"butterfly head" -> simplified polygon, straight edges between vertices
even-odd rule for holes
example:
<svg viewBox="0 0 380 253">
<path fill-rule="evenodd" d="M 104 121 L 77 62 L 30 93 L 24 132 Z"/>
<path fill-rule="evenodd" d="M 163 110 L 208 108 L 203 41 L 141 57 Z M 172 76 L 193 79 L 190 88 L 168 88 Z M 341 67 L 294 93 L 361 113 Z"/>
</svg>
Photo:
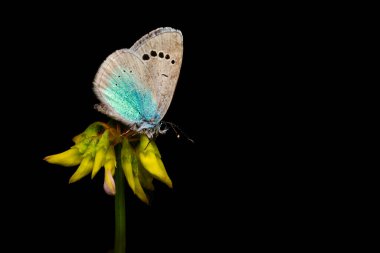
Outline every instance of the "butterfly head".
<svg viewBox="0 0 380 253">
<path fill-rule="evenodd" d="M 164 134 L 169 129 L 165 126 L 163 126 L 162 122 L 157 121 L 152 119 L 152 120 L 147 121 L 143 121 L 142 124 L 138 125 L 137 124 L 133 125 L 131 129 L 139 133 L 141 133 L 147 135 L 149 139 L 155 138 L 156 137 L 160 134 Z"/>
</svg>

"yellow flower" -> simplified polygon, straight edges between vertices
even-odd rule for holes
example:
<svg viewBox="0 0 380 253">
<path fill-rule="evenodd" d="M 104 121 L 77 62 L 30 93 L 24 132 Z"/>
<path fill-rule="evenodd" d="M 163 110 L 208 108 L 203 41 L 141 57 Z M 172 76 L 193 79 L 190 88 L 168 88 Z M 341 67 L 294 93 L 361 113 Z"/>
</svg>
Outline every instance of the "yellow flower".
<svg viewBox="0 0 380 253">
<path fill-rule="evenodd" d="M 161 159 L 161 156 L 156 145 L 154 141 L 149 140 L 147 136 L 141 135 L 140 139 L 140 143 L 137 149 L 138 155 L 143 166 L 152 176 L 161 181 L 167 185 L 172 189 L 172 182 L 168 175 L 166 171 L 163 163 Z"/>
<path fill-rule="evenodd" d="M 72 141 L 76 144 L 67 151 L 54 155 L 48 156 L 44 158 L 47 162 L 68 167 L 80 165 L 68 182 L 73 183 L 90 174 L 92 179 L 104 166 L 104 182 L 103 186 L 106 193 L 112 195 L 116 195 L 115 181 L 113 177 L 117 168 L 123 170 L 128 184 L 136 196 L 145 203 L 149 203 L 148 197 L 145 191 L 154 191 L 153 178 L 156 178 L 172 188 L 172 182 L 169 177 L 162 162 L 160 153 L 154 141 L 148 139 L 147 135 L 140 135 L 138 139 L 134 137 L 130 139 L 121 135 L 118 125 L 116 128 L 101 122 L 95 122 L 88 127 L 84 132 L 74 137 Z M 118 168 L 115 152 L 115 145 L 121 145 L 120 153 L 116 154 L 120 157 L 121 166 Z"/>
<path fill-rule="evenodd" d="M 122 143 L 121 155 L 121 159 L 122 167 L 128 183 L 133 192 L 135 192 L 135 178 L 133 174 L 132 163 L 132 156 L 134 156 L 134 151 L 127 139 L 128 138 L 123 138 Z"/>
<path fill-rule="evenodd" d="M 144 172 L 144 168 L 140 165 L 135 152 L 130 144 L 127 139 L 128 138 L 123 138 L 122 142 L 121 159 L 122 166 L 128 183 L 130 187 L 137 197 L 148 205 L 149 201 L 143 189 L 143 187 L 149 190 L 155 190 L 152 183 L 150 180 L 150 184 L 145 182 L 147 180 L 141 176 Z M 151 175 L 151 179 L 153 179 Z"/>
<path fill-rule="evenodd" d="M 95 148 L 98 141 L 98 139 L 94 138 L 92 138 L 89 145 L 88 145 L 86 150 L 83 155 L 82 154 L 83 159 L 79 167 L 76 171 L 71 177 L 68 183 L 72 183 L 77 181 L 87 175 L 92 171 L 94 163 Z"/>
<path fill-rule="evenodd" d="M 72 147 L 72 148 L 64 152 L 57 154 L 48 156 L 44 158 L 44 160 L 50 163 L 56 164 L 67 167 L 75 166 L 81 163 L 82 159 L 82 155 L 76 147 Z"/>
<path fill-rule="evenodd" d="M 82 161 L 79 167 L 69 180 L 69 183 L 72 183 L 77 181 L 90 173 L 92 169 L 93 165 L 93 160 L 91 156 L 86 156 Z"/>
<path fill-rule="evenodd" d="M 106 130 L 105 130 L 96 147 L 96 151 L 94 165 L 92 172 L 91 178 L 95 178 L 94 177 L 100 169 L 100 168 L 104 166 L 106 155 L 106 154 L 110 147 L 109 133 L 109 129 L 108 129 Z"/>
<path fill-rule="evenodd" d="M 114 172 L 115 174 L 116 162 L 116 158 L 113 146 L 110 146 L 106 154 L 105 159 L 105 165 L 104 163 L 105 170 L 104 189 L 107 194 L 111 195 L 115 195 L 116 191 L 115 187 L 115 183 L 113 178 Z"/>
<path fill-rule="evenodd" d="M 95 122 L 88 126 L 84 132 L 78 135 L 73 138 L 74 143 L 77 144 L 81 142 L 85 139 L 98 136 L 100 132 L 104 131 L 104 129 L 108 128 L 108 125 L 104 123 L 100 122 Z"/>
</svg>

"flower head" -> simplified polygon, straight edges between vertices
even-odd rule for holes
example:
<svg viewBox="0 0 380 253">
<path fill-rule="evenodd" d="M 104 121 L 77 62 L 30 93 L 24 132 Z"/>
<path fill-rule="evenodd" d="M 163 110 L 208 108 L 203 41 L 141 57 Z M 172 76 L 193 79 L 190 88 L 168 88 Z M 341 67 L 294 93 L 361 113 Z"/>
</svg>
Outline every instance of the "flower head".
<svg viewBox="0 0 380 253">
<path fill-rule="evenodd" d="M 68 182 L 73 183 L 90 174 L 93 179 L 103 166 L 104 168 L 104 189 L 107 194 L 112 195 L 116 194 L 115 182 L 113 177 L 116 169 L 122 169 L 124 173 L 129 186 L 137 197 L 145 203 L 149 203 L 145 190 L 154 191 L 153 178 L 161 181 L 172 188 L 172 182 L 169 177 L 162 162 L 160 153 L 154 141 L 148 139 L 147 135 L 135 135 L 132 137 L 126 135 L 122 135 L 119 126 L 114 127 L 101 122 L 95 122 L 88 127 L 84 132 L 72 138 L 75 145 L 66 151 L 58 154 L 48 156 L 43 159 L 50 163 L 70 167 L 79 165 L 77 169 Z M 121 145 L 120 153 L 115 153 L 115 146 Z M 117 168 L 117 155 L 120 159 L 121 168 Z"/>
</svg>

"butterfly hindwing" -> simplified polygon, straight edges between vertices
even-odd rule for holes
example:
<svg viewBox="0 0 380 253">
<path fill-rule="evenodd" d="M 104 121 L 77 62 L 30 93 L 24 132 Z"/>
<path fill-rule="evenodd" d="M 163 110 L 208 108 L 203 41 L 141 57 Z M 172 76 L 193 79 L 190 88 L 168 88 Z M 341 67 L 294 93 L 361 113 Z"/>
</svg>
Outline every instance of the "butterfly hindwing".
<svg viewBox="0 0 380 253">
<path fill-rule="evenodd" d="M 160 120 L 165 115 L 171 102 L 178 79 L 182 62 L 183 48 L 183 40 L 182 33 L 178 30 L 166 27 L 164 28 L 159 28 L 144 36 L 133 45 L 130 49 L 132 51 L 144 62 L 151 77 L 145 77 L 148 78 L 152 78 L 153 89 L 154 89 L 153 95 L 157 101 L 158 113 L 160 116 Z M 142 82 L 146 82 L 144 78 Z"/>
</svg>

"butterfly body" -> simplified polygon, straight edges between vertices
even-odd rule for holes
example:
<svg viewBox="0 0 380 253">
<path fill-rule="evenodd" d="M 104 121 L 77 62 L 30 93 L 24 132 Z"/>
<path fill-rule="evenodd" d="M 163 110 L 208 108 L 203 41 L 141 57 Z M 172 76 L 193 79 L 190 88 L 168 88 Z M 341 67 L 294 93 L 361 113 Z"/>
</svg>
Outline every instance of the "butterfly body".
<svg viewBox="0 0 380 253">
<path fill-rule="evenodd" d="M 139 40 L 129 49 L 124 49 L 118 50 L 111 54 L 101 65 L 94 79 L 94 92 L 102 103 L 96 106 L 97 110 L 125 124 L 135 131 L 146 134 L 150 138 L 165 131 L 160 129 L 162 119 L 166 113 L 171 102 L 174 93 L 178 78 L 182 61 L 183 45 L 182 35 L 180 31 L 168 27 L 157 29 L 144 36 Z"/>
</svg>

